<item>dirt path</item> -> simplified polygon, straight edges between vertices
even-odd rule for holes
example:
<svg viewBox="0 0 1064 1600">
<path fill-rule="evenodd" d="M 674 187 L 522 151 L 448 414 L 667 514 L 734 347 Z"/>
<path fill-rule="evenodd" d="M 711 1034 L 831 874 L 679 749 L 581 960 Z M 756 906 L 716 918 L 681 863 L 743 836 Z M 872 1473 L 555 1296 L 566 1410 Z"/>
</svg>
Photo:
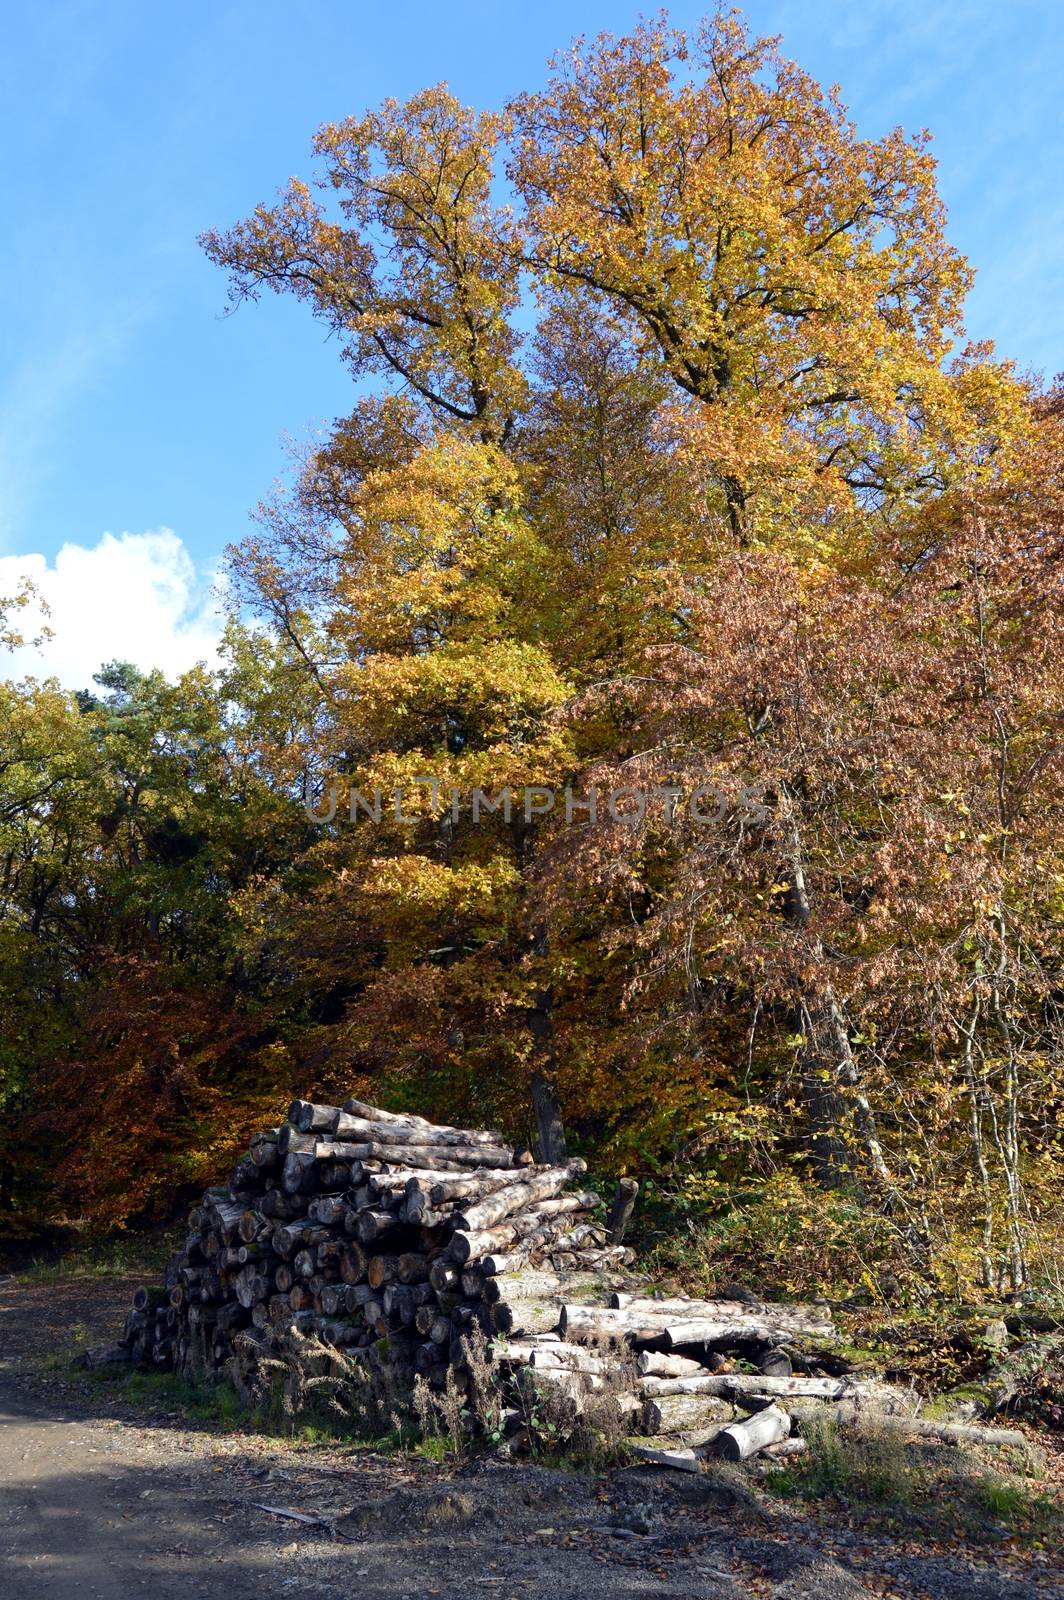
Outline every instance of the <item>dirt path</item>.
<svg viewBox="0 0 1064 1600">
<path fill-rule="evenodd" d="M 174 1413 L 152 1412 L 122 1399 L 119 1387 L 82 1378 L 52 1363 L 76 1323 L 82 1340 L 106 1336 L 115 1326 L 129 1286 L 120 1282 L 30 1284 L 0 1284 L 0 1588 L 7 1600 L 117 1600 L 149 1591 L 156 1600 L 248 1600 L 290 1595 L 309 1600 L 364 1594 L 379 1600 L 467 1600 L 476 1595 L 572 1600 L 742 1600 L 864 1600 L 885 1595 L 953 1600 L 1043 1600 L 1063 1593 L 1057 1552 L 1020 1557 L 1002 1549 L 963 1553 L 919 1546 L 919 1536 L 892 1539 L 828 1527 L 723 1475 L 697 1477 L 629 1468 L 604 1482 L 550 1469 L 488 1461 L 458 1471 L 372 1451 L 287 1445 L 261 1436 L 211 1432 Z M 261 1506 L 296 1510 L 321 1521 L 312 1525 L 278 1517 Z"/>
</svg>

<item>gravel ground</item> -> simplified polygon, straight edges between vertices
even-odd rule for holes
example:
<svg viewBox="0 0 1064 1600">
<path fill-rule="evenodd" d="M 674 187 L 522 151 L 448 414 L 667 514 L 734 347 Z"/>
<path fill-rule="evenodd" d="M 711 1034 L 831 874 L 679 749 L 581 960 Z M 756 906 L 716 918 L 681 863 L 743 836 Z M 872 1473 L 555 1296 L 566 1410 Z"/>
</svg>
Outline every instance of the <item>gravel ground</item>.
<svg viewBox="0 0 1064 1600">
<path fill-rule="evenodd" d="M 1064 1594 L 1060 1552 L 943 1546 L 914 1526 L 891 1537 L 829 1520 L 760 1493 L 755 1481 L 724 1471 L 691 1476 L 631 1467 L 602 1480 L 531 1465 L 487 1459 L 460 1469 L 350 1447 L 290 1445 L 264 1436 L 220 1432 L 123 1400 L 119 1387 L 80 1378 L 55 1360 L 71 1346 L 109 1335 L 120 1319 L 131 1285 L 121 1279 L 69 1281 L 10 1281 L 0 1286 L 0 1552 L 6 1600 L 69 1600 L 76 1595 L 111 1600 L 150 1591 L 155 1600 L 253 1600 L 286 1595 L 315 1600 L 362 1593 L 378 1600 L 470 1600 L 470 1596 L 542 1596 L 546 1600 L 626 1600 L 650 1596 L 692 1600 L 859 1600 L 882 1595 L 950 1600 L 1043 1600 Z M 303 1523 L 276 1512 L 293 1511 L 317 1520 Z"/>
</svg>

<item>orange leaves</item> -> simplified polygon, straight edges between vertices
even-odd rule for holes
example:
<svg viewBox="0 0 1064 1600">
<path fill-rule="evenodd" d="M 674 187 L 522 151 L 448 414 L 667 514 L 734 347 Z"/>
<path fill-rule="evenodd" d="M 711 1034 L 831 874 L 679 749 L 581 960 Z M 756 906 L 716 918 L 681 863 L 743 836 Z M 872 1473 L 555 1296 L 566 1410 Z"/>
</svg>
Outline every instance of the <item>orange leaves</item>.
<svg viewBox="0 0 1064 1600">
<path fill-rule="evenodd" d="M 59 1192 L 93 1227 L 103 1232 L 124 1225 L 132 1216 L 167 1216 L 179 1187 L 215 1179 L 253 1120 L 278 1113 L 288 1087 L 287 1074 L 269 1083 L 261 1056 L 249 1054 L 249 1025 L 227 1006 L 223 995 L 186 982 L 157 962 L 132 958 L 114 961 L 91 1009 L 85 1013 L 78 1057 L 67 1065 L 51 1103 L 40 1107 L 46 1122 L 45 1138 L 56 1138 L 63 1155 L 56 1174 Z"/>
</svg>

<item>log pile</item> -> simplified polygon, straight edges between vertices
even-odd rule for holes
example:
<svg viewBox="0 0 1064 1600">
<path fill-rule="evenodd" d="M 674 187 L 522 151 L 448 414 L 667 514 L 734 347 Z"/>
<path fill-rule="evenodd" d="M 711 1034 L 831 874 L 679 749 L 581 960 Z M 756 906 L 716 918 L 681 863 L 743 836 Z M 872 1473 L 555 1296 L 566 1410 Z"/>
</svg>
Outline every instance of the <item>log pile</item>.
<svg viewBox="0 0 1064 1600">
<path fill-rule="evenodd" d="M 634 1433 L 678 1442 L 679 1448 L 631 1442 L 634 1454 L 652 1464 L 694 1472 L 709 1455 L 738 1463 L 758 1455 L 779 1459 L 800 1453 L 807 1444 L 801 1433 L 809 1424 L 828 1420 L 845 1427 L 871 1422 L 879 1429 L 957 1445 L 1022 1447 L 1025 1437 L 1015 1430 L 920 1416 L 921 1400 L 913 1390 L 849 1372 L 847 1361 L 829 1348 L 836 1335 L 827 1306 L 765 1303 L 750 1295 L 714 1301 L 640 1296 L 614 1291 L 606 1304 L 561 1304 L 557 1330 L 531 1335 L 498 1350 L 501 1363 L 527 1368 L 539 1382 L 561 1389 L 577 1409 L 592 1395 L 608 1390 Z"/>
<path fill-rule="evenodd" d="M 557 1329 L 526 1336 L 497 1351 L 503 1365 L 528 1367 L 538 1380 L 563 1389 L 578 1407 L 583 1396 L 609 1390 L 631 1419 L 632 1432 L 672 1438 L 692 1432 L 728 1435 L 717 1449 L 724 1454 L 739 1447 L 730 1437 L 741 1411 L 769 1410 L 780 1397 L 867 1402 L 898 1410 L 905 1402 L 900 1392 L 881 1384 L 793 1374 L 792 1361 L 800 1361 L 799 1348 L 822 1347 L 835 1338 L 829 1311 L 819 1307 L 763 1304 L 752 1299 L 707 1301 L 683 1298 L 651 1298 L 615 1291 L 593 1303 L 563 1301 L 557 1308 Z M 737 1371 L 738 1361 L 757 1371 Z"/>
<path fill-rule="evenodd" d="M 436 1388 L 463 1363 L 463 1339 L 475 1324 L 491 1339 L 549 1328 L 558 1321 L 558 1296 L 583 1288 L 630 1258 L 594 1218 L 598 1198 L 578 1185 L 587 1168 L 581 1160 L 543 1167 L 495 1133 L 444 1126 L 349 1100 L 341 1108 L 296 1100 L 284 1126 L 255 1135 L 223 1187 L 209 1189 L 189 1215 L 186 1241 L 170 1260 L 162 1287 L 138 1289 L 120 1343 L 88 1352 L 88 1364 L 128 1363 L 180 1371 L 221 1369 L 239 1338 L 242 1353 L 269 1352 L 292 1327 L 389 1367 L 400 1382 L 421 1374 Z"/>
<path fill-rule="evenodd" d="M 209 1189 L 189 1215 L 186 1241 L 169 1262 L 162 1286 L 137 1289 L 121 1341 L 87 1352 L 89 1366 L 127 1364 L 196 1372 L 222 1369 L 238 1348 L 243 1360 L 272 1356 L 297 1333 L 315 1336 L 404 1387 L 420 1377 L 435 1391 L 453 1386 L 473 1392 L 471 1346 L 477 1346 L 507 1399 L 505 1413 L 515 1434 L 527 1427 L 530 1396 L 549 1395 L 576 1418 L 600 1395 L 629 1434 L 679 1441 L 681 1448 L 636 1447 L 648 1461 L 692 1471 L 707 1453 L 739 1461 L 758 1454 L 783 1455 L 802 1449 L 801 1429 L 807 1418 L 828 1415 L 845 1424 L 870 1413 L 888 1425 L 939 1438 L 979 1433 L 981 1443 L 1013 1443 L 1017 1434 L 921 1419 L 912 1393 L 848 1373 L 845 1360 L 829 1352 L 834 1333 L 827 1305 L 768 1304 L 741 1290 L 716 1300 L 650 1297 L 625 1269 L 632 1257 L 596 1219 L 597 1196 L 580 1186 L 587 1168 L 580 1159 L 545 1167 L 495 1133 L 444 1126 L 348 1100 L 342 1108 L 296 1100 L 283 1126 L 257 1134 L 223 1187 Z M 630 1211 L 635 1186 L 621 1184 L 614 1209 Z"/>
</svg>

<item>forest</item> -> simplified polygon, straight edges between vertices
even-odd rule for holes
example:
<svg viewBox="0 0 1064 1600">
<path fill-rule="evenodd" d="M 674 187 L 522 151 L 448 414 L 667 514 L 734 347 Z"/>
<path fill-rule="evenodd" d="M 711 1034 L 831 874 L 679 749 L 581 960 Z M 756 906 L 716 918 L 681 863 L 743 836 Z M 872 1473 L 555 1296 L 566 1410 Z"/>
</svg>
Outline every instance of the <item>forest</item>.
<svg viewBox="0 0 1064 1600">
<path fill-rule="evenodd" d="M 729 12 L 684 35 L 662 18 L 559 54 L 546 88 L 475 113 L 441 85 L 319 129 L 304 179 L 200 241 L 243 318 L 266 289 L 299 300 L 351 372 L 351 411 L 299 453 L 231 552 L 223 663 L 168 678 L 111 660 L 75 694 L 44 678 L 0 682 L 0 1239 L 19 1246 L 66 1226 L 99 1236 L 172 1219 L 296 1098 L 340 1104 L 347 1096 L 465 1127 L 496 1127 L 549 1162 L 582 1156 L 603 1196 L 623 1174 L 641 1181 L 637 1229 L 652 1248 L 784 1293 L 859 1292 L 919 1305 L 930 1295 L 1061 1287 L 1064 1049 L 1064 396 L 963 332 L 971 268 L 951 243 L 925 136 L 860 137 L 842 103 Z M 0 599 L 0 650 L 23 641 L 30 594 Z"/>
</svg>

